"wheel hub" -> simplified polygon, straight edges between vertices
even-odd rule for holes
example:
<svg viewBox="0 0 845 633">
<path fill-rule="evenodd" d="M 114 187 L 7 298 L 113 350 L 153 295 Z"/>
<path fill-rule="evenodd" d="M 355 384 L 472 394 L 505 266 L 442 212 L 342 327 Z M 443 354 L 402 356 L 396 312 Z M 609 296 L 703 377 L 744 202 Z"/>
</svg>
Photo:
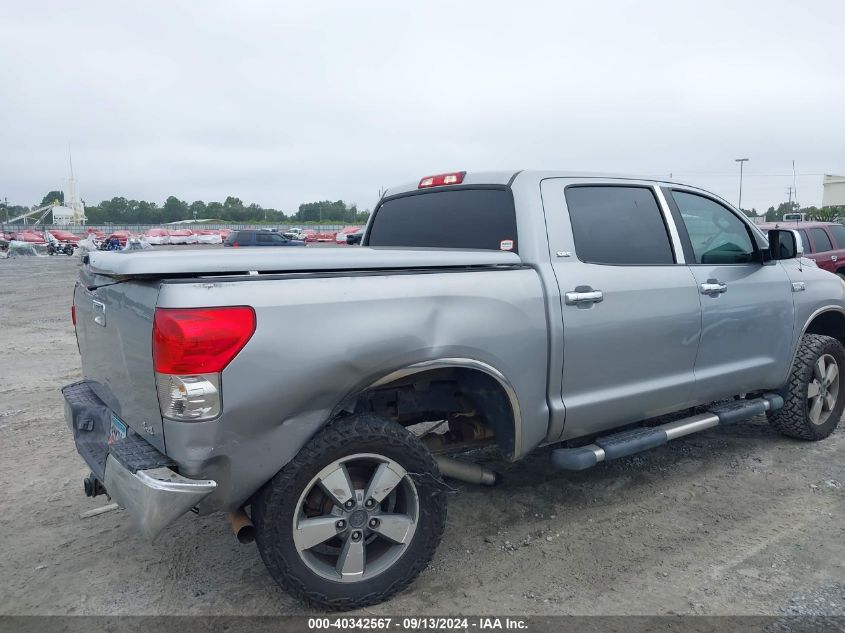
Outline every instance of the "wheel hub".
<svg viewBox="0 0 845 633">
<path fill-rule="evenodd" d="M 365 526 L 368 522 L 369 517 L 369 513 L 365 510 L 361 509 L 357 509 L 350 513 L 349 512 L 348 521 L 349 525 L 354 528 L 360 528 Z"/>
</svg>

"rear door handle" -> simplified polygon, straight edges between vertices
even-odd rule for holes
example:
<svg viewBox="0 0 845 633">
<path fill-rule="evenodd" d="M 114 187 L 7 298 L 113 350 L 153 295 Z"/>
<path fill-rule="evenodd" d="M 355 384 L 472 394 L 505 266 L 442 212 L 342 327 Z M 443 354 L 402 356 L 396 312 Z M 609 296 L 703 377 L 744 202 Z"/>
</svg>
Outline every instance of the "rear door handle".
<svg viewBox="0 0 845 633">
<path fill-rule="evenodd" d="M 707 282 L 700 284 L 700 290 L 701 294 L 711 295 L 725 293 L 727 290 L 727 284 L 713 280 L 708 280 Z"/>
<path fill-rule="evenodd" d="M 598 290 L 593 290 L 589 291 L 571 291 L 565 293 L 565 303 L 568 305 L 574 305 L 596 303 L 603 301 L 603 293 Z"/>
</svg>

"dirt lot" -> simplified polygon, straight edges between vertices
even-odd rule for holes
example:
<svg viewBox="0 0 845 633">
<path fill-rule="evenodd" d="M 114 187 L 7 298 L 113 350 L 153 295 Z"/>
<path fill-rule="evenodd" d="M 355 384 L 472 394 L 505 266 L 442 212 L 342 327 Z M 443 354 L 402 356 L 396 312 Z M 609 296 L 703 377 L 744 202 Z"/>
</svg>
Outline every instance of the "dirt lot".
<svg viewBox="0 0 845 633">
<path fill-rule="evenodd" d="M 845 614 L 845 430 L 841 427 L 830 440 L 812 445 L 779 437 L 761 420 L 694 435 L 651 452 L 574 474 L 553 473 L 545 450 L 505 470 L 505 483 L 492 491 L 461 485 L 451 498 L 447 534 L 432 564 L 408 591 L 369 612 L 384 614 L 664 614 Z M 77 259 L 57 258 L 0 260 L 0 511 L 0 614 L 262 614 L 301 613 L 305 610 L 275 586 L 253 546 L 238 545 L 221 516 L 181 518 L 151 546 L 136 536 L 123 510 L 81 520 L 80 513 L 109 502 L 83 496 L 81 481 L 86 472 L 63 421 L 60 386 L 82 377 L 69 309 Z"/>
</svg>

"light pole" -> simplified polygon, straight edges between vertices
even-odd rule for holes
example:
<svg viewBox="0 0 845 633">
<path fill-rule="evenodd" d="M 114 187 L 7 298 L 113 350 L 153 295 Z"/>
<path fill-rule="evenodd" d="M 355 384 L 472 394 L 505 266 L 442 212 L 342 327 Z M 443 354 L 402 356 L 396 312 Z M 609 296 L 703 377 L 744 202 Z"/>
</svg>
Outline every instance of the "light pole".
<svg viewBox="0 0 845 633">
<path fill-rule="evenodd" d="M 740 164 L 740 175 L 739 194 L 739 198 L 738 207 L 741 211 L 742 209 L 741 203 L 742 195 L 743 169 L 743 163 L 750 160 L 747 158 L 739 158 L 734 160 Z"/>
</svg>

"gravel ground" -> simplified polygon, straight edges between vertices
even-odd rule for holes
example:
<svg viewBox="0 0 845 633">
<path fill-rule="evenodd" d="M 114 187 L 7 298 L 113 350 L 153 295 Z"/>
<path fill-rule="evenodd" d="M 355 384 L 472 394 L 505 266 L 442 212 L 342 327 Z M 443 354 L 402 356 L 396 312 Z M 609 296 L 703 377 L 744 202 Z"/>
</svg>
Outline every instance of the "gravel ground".
<svg viewBox="0 0 845 633">
<path fill-rule="evenodd" d="M 500 466 L 506 482 L 492 490 L 458 484 L 451 498 L 446 536 L 432 563 L 413 586 L 387 604 L 367 610 L 378 614 L 698 614 L 845 615 L 845 432 L 842 427 L 826 442 L 803 443 L 778 436 L 760 418 L 751 422 L 690 436 L 655 450 L 578 473 L 554 473 L 548 465 L 548 452 L 542 449 L 521 463 Z M 0 471 L 0 614 L 196 614 L 215 615 L 308 613 L 276 586 L 264 568 L 254 546 L 238 545 L 221 516 L 181 518 L 151 545 L 136 535 L 122 509 L 82 520 L 79 514 L 109 502 L 104 498 L 86 499 L 80 485 L 86 469 L 63 422 L 60 387 L 81 377 L 70 313 L 71 291 L 78 263 L 75 257 L 0 260 Z"/>
</svg>

